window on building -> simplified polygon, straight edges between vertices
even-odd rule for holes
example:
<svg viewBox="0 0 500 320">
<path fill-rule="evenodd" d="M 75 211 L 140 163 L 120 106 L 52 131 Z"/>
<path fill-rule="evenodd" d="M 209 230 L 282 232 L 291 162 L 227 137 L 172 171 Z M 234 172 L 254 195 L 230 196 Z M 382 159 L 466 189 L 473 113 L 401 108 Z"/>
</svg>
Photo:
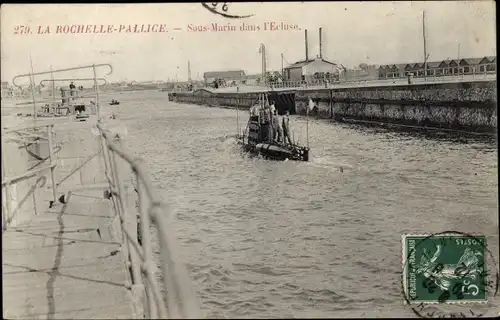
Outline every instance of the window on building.
<svg viewBox="0 0 500 320">
<path fill-rule="evenodd" d="M 313 77 L 315 78 L 313 79 L 323 79 L 325 75 L 324 74 L 323 72 L 316 72 Z"/>
</svg>

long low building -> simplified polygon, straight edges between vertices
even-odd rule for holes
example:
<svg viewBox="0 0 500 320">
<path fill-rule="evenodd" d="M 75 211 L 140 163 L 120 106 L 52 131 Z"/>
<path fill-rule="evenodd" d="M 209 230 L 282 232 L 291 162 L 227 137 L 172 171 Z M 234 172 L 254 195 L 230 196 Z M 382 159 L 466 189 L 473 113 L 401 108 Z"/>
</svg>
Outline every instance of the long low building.
<svg viewBox="0 0 500 320">
<path fill-rule="evenodd" d="M 246 79 L 245 72 L 242 70 L 229 70 L 227 71 L 217 71 L 205 72 L 204 75 L 204 79 L 205 85 L 211 85 L 215 80 L 220 81 L 222 80 L 226 82 L 230 82 L 234 81 L 238 83 Z"/>
<path fill-rule="evenodd" d="M 385 79 L 405 77 L 409 74 L 411 74 L 416 77 L 423 76 L 427 73 L 427 76 L 446 76 L 460 74 L 470 74 L 477 73 L 496 72 L 496 56 L 489 56 L 481 58 L 468 58 L 452 60 L 435 61 L 427 62 L 427 72 L 425 70 L 425 66 L 424 62 L 412 63 L 381 65 L 378 70 L 378 79 Z"/>
</svg>

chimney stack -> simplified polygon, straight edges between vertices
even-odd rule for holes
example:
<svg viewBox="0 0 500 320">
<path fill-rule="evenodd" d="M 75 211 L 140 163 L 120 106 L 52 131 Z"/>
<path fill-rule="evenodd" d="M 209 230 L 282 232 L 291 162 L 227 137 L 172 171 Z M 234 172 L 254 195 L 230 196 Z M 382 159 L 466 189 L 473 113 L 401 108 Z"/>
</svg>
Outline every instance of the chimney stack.
<svg viewBox="0 0 500 320">
<path fill-rule="evenodd" d="M 322 29 L 320 26 L 319 31 L 319 56 L 322 60 Z"/>
<path fill-rule="evenodd" d="M 309 60 L 308 57 L 308 44 L 307 29 L 305 29 L 305 47 L 306 61 Z"/>
</svg>

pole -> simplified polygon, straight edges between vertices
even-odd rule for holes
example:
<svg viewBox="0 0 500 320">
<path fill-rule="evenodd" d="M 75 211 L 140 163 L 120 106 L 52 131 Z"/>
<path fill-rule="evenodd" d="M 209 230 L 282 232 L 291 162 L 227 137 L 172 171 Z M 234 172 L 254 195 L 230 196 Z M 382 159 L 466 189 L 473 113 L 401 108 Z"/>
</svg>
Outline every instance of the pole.
<svg viewBox="0 0 500 320">
<path fill-rule="evenodd" d="M 308 105 L 306 107 L 306 136 L 307 146 L 309 149 L 309 143 L 308 126 L 308 120 L 309 106 L 309 102 Z M 311 101 L 310 99 L 309 97 L 309 101 Z"/>
<path fill-rule="evenodd" d="M 47 127 L 48 140 L 49 156 L 49 160 L 51 165 L 54 164 L 54 155 L 53 134 L 53 124 Z M 51 167 L 50 169 L 50 173 L 52 188 L 53 201 L 54 205 L 56 204 L 57 200 L 57 193 L 56 186 L 54 178 L 54 173 L 55 167 Z"/>
<path fill-rule="evenodd" d="M 319 31 L 319 56 L 322 60 L 323 57 L 322 52 L 322 29 L 320 26 Z"/>
<path fill-rule="evenodd" d="M 424 55 L 424 72 L 425 82 L 427 79 L 427 50 L 426 45 L 425 20 L 425 11 L 423 11 L 422 22 L 423 37 Z"/>
<path fill-rule="evenodd" d="M 261 44 L 260 49 L 261 50 L 259 50 L 262 56 L 261 66 L 262 68 L 262 83 L 265 85 L 263 86 L 267 85 L 266 70 L 266 58 L 265 45 L 263 44 Z"/>
<path fill-rule="evenodd" d="M 457 58 L 458 61 L 460 58 L 460 43 L 458 43 Z"/>
<path fill-rule="evenodd" d="M 264 44 L 263 49 L 263 53 L 264 51 L 263 58 L 264 73 L 264 77 L 266 85 L 268 84 L 267 74 L 267 70 L 266 59 L 267 59 L 266 52 L 266 48 Z"/>
<path fill-rule="evenodd" d="M 260 44 L 259 51 L 260 56 L 261 54 L 261 83 L 264 84 L 264 74 L 263 57 L 263 44 Z"/>
<path fill-rule="evenodd" d="M 307 28 L 305 31 L 305 57 L 306 59 L 304 60 L 308 61 L 309 60 L 308 57 L 308 47 Z"/>
<path fill-rule="evenodd" d="M 52 101 L 53 99 L 55 103 L 55 94 L 56 96 L 55 85 L 54 76 L 52 70 L 52 66 L 50 66 L 51 73 L 52 87 Z"/>
<path fill-rule="evenodd" d="M 96 109 L 97 119 L 99 122 L 100 118 L 100 106 L 99 95 L 99 91 L 96 74 L 96 69 L 94 64 L 93 66 L 94 82 L 96 98 Z"/>
<path fill-rule="evenodd" d="M 5 205 L 6 213 L 2 212 L 3 221 L 2 222 L 2 233 L 8 224 L 8 219 L 13 219 L 15 218 L 11 216 L 11 202 L 10 191 L 11 187 L 10 184 L 8 184 L 1 188 L 4 189 L 5 193 Z M 5 169 L 5 154 L 3 154 L 1 158 L 1 169 L 2 177 L 6 177 L 7 173 Z M 3 144 L 3 138 L 2 140 L 2 149 L 4 149 L 5 151 Z M 3 206 L 2 209 L 3 211 Z"/>
<path fill-rule="evenodd" d="M 236 106 L 236 115 L 237 125 L 236 123 L 237 127 L 237 136 L 238 138 L 240 134 L 239 127 L 239 106 Z"/>
<path fill-rule="evenodd" d="M 30 64 L 31 68 L 30 81 L 31 88 L 33 101 L 33 111 L 34 119 L 35 123 L 37 119 L 36 111 L 36 107 L 35 90 L 35 86 L 34 73 L 32 61 L 32 56 L 30 52 Z"/>
<path fill-rule="evenodd" d="M 282 52 L 281 54 L 281 72 L 283 82 L 284 80 L 284 70 L 283 63 L 284 57 Z"/>
</svg>

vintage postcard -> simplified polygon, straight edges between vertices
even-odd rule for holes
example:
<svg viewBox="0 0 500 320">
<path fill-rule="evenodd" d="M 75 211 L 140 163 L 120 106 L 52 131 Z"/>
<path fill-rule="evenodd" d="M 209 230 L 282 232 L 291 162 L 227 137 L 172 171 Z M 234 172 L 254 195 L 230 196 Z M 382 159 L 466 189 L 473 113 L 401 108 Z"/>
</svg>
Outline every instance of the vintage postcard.
<svg viewBox="0 0 500 320">
<path fill-rule="evenodd" d="M 484 1 L 213 2 L 82 4 L 1 4 L 1 66 L 2 254 L 3 316 L 8 319 L 311 318 L 350 318 L 481 317 L 500 316 L 497 115 L 496 2 Z"/>
</svg>

